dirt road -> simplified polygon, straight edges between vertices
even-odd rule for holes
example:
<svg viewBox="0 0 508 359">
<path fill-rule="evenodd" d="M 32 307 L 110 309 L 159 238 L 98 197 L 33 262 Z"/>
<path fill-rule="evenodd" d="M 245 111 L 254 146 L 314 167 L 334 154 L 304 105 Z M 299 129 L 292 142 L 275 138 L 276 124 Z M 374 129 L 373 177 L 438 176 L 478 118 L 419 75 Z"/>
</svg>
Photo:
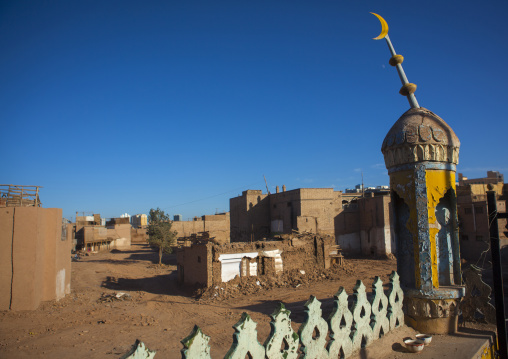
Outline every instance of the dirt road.
<svg viewBox="0 0 508 359">
<path fill-rule="evenodd" d="M 168 255 L 162 268 L 155 265 L 157 255 L 146 245 L 133 245 L 131 250 L 99 253 L 72 263 L 72 293 L 58 302 L 43 303 L 37 311 L 13 312 L 0 312 L 0 358 L 116 358 L 127 352 L 136 339 L 144 341 L 149 348 L 158 352 L 157 358 L 180 358 L 181 340 L 187 336 L 196 323 L 211 339 L 211 353 L 214 358 L 222 358 L 232 344 L 233 326 L 241 317 L 242 312 L 247 312 L 258 324 L 258 337 L 261 344 L 268 337 L 270 330 L 270 315 L 281 300 L 290 311 L 295 331 L 303 320 L 303 305 L 310 295 L 314 295 L 323 302 L 323 313 L 326 318 L 331 313 L 333 294 L 343 285 L 350 295 L 357 279 L 363 280 L 366 287 L 370 288 L 375 275 L 379 275 L 384 283 L 388 282 L 388 276 L 396 266 L 396 260 L 348 259 L 348 271 L 343 270 L 330 279 L 324 278 L 303 283 L 294 288 L 275 288 L 259 291 L 252 295 L 241 295 L 221 300 L 197 300 L 189 289 L 177 287 L 176 255 Z M 130 294 L 130 300 L 110 300 L 106 297 L 121 292 Z"/>
</svg>

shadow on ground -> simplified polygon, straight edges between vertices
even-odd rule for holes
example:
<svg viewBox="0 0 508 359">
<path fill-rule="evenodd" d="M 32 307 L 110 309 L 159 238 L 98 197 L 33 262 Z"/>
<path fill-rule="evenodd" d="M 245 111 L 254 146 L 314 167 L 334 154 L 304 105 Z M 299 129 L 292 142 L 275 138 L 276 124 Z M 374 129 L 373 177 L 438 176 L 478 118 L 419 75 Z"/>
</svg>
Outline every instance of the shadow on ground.
<svg viewBox="0 0 508 359">
<path fill-rule="evenodd" d="M 165 295 L 184 295 L 185 291 L 180 289 L 176 284 L 177 280 L 177 272 L 167 274 L 157 275 L 153 277 L 138 278 L 134 279 L 126 278 L 117 278 L 112 276 L 108 276 L 105 281 L 102 282 L 101 287 L 102 287 L 117 291 L 141 291 L 154 294 Z"/>
<path fill-rule="evenodd" d="M 236 309 L 241 309 L 253 312 L 261 313 L 269 316 L 278 308 L 281 301 L 273 300 L 269 300 L 253 305 L 236 307 Z M 292 313 L 290 315 L 292 323 L 293 322 L 302 324 L 305 319 L 305 308 L 304 306 L 307 301 L 295 301 L 297 302 L 286 303 L 282 302 L 288 311 L 289 310 Z M 334 298 L 320 300 L 321 304 L 321 308 L 323 312 L 323 318 L 328 318 L 331 314 L 333 310 L 333 304 Z"/>
<path fill-rule="evenodd" d="M 152 264 L 159 264 L 159 258 L 157 250 L 145 245 L 144 248 L 137 250 L 117 250 L 115 249 L 110 251 L 111 254 L 121 253 L 123 254 L 130 253 L 130 256 L 120 260 L 112 258 L 108 259 L 93 259 L 93 257 L 83 257 L 85 261 L 90 262 L 98 262 L 114 264 L 121 264 L 139 262 L 149 262 Z M 172 265 L 176 266 L 177 262 L 175 252 L 170 254 L 163 254 L 162 259 L 162 265 Z"/>
</svg>

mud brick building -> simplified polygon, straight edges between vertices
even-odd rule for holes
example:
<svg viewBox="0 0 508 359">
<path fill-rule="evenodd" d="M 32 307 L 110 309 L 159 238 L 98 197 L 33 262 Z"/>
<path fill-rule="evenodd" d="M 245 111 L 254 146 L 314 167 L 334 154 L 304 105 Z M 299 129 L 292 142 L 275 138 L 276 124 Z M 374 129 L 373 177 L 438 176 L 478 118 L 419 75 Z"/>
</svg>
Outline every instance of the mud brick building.
<svg viewBox="0 0 508 359">
<path fill-rule="evenodd" d="M 187 247 L 178 248 L 177 256 L 178 279 L 180 283 L 191 285 L 197 284 L 209 287 L 222 282 L 226 282 L 236 277 L 253 277 L 276 274 L 288 270 L 299 270 L 310 271 L 316 268 L 326 269 L 330 267 L 331 257 L 333 250 L 334 236 L 305 234 L 297 236 L 284 236 L 288 239 L 282 239 L 266 241 L 260 241 L 249 243 L 235 243 L 220 245 L 209 243 L 197 243 Z"/>
<path fill-rule="evenodd" d="M 230 199 L 231 221 L 231 242 L 257 241 L 268 237 L 272 234 L 283 233 L 290 233 L 294 230 L 301 232 L 310 232 L 320 234 L 334 235 L 334 218 L 341 209 L 341 191 L 335 191 L 331 188 L 303 188 L 287 191 L 283 186 L 283 191 L 268 195 L 259 190 L 248 190 L 243 192 L 241 196 Z"/>
<path fill-rule="evenodd" d="M 348 203 L 343 205 L 343 209 L 335 218 L 335 225 L 337 242 L 345 252 L 367 255 L 387 255 L 391 253 L 395 253 L 395 244 L 393 230 L 390 221 L 393 216 L 393 210 L 389 194 L 383 192 L 376 196 L 376 193 L 371 192 L 366 194 L 366 197 L 361 197 Z"/>
<path fill-rule="evenodd" d="M 294 232 L 302 233 L 306 232 L 334 236 L 337 244 L 346 252 L 357 254 L 382 256 L 394 253 L 395 249 L 390 221 L 391 207 L 389 193 L 385 191 L 350 194 L 344 194 L 331 188 L 303 188 L 287 191 L 284 185 L 282 192 L 277 191 L 272 194 L 263 194 L 261 190 L 248 190 L 243 192 L 241 196 L 230 199 L 231 221 L 231 242 L 251 242 L 261 240 L 280 233 L 287 234 Z"/>
<path fill-rule="evenodd" d="M 35 310 L 42 301 L 58 300 L 70 293 L 72 232 L 69 225 L 62 220 L 62 210 L 58 208 L 41 208 L 38 193 L 34 201 L 22 194 L 14 202 L 9 194 L 4 197 L 4 201 L 0 205 L 0 245 L 2 249 L 0 253 L 0 310 Z M 2 194 L 7 194 L 9 185 L 0 185 Z"/>
<path fill-rule="evenodd" d="M 113 218 L 107 221 L 101 218 L 100 214 L 95 214 L 92 216 L 80 216 L 76 215 L 75 231 L 76 245 L 76 249 L 82 249 L 86 251 L 96 251 L 112 249 L 128 249 L 131 245 L 131 236 L 132 228 L 128 218 Z"/>
<path fill-rule="evenodd" d="M 468 179 L 459 173 L 459 184 L 457 187 L 457 201 L 459 225 L 460 247 L 461 257 L 468 260 L 473 261 L 478 260 L 483 252 L 489 259 L 490 253 L 488 250 L 490 246 L 489 222 L 487 206 L 487 195 L 488 185 L 492 185 L 497 194 L 497 208 L 498 212 L 506 212 L 506 201 L 508 198 L 508 184 L 504 184 L 504 176 L 498 172 L 494 171 L 488 171 L 486 178 Z M 498 222 L 501 248 L 508 245 L 508 231 L 506 219 L 499 219 Z"/>
<path fill-rule="evenodd" d="M 203 232 L 208 232 L 208 236 L 213 239 L 218 243 L 224 244 L 225 243 L 229 243 L 230 239 L 230 212 L 213 215 L 204 215 L 200 217 L 196 217 L 191 221 L 172 221 L 172 230 L 176 231 L 178 239 L 181 240 Z"/>
</svg>

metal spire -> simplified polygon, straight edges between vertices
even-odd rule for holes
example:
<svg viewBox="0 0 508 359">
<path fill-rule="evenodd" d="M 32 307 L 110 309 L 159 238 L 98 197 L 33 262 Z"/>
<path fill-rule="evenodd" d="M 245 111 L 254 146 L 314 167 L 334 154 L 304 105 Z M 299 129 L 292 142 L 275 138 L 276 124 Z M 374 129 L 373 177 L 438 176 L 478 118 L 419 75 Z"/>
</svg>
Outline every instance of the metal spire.
<svg viewBox="0 0 508 359">
<path fill-rule="evenodd" d="M 400 79 L 403 85 L 399 91 L 400 94 L 407 97 L 411 108 L 418 108 L 420 107 L 414 94 L 417 88 L 416 84 L 410 83 L 408 80 L 402 67 L 402 63 L 404 59 L 402 55 L 396 54 L 395 50 L 388 35 L 388 25 L 384 19 L 378 14 L 372 13 L 374 15 L 378 18 L 382 26 L 382 30 L 379 36 L 375 38 L 376 40 L 380 39 L 385 38 L 391 54 L 392 56 L 389 61 L 389 64 L 396 67 Z"/>
</svg>

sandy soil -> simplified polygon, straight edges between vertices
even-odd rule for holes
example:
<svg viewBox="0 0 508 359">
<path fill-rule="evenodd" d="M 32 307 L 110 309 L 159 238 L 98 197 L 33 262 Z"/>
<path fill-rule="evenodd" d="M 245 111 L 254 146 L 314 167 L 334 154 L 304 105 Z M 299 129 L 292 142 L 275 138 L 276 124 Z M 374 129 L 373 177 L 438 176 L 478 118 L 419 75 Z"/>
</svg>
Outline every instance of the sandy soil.
<svg viewBox="0 0 508 359">
<path fill-rule="evenodd" d="M 271 285 L 259 285 L 255 292 L 247 295 L 238 290 L 229 296 L 205 296 L 198 300 L 190 288 L 181 288 L 176 284 L 176 255 L 166 255 L 164 267 L 156 267 L 157 255 L 146 245 L 134 245 L 131 250 L 98 253 L 72 263 L 72 293 L 60 301 L 43 303 L 38 310 L 21 312 L 0 312 L 0 358 L 96 358 L 119 357 L 127 352 L 136 339 L 144 341 L 149 348 L 157 351 L 157 358 L 180 358 L 181 340 L 189 334 L 196 323 L 210 337 L 211 351 L 214 358 L 222 358 L 232 344 L 233 326 L 241 317 L 242 312 L 247 312 L 258 324 L 258 340 L 263 343 L 270 333 L 270 315 L 275 309 L 278 302 L 283 302 L 292 313 L 293 326 L 296 331 L 303 319 L 303 305 L 310 295 L 314 295 L 323 302 L 323 310 L 325 318 L 331 313 L 333 294 L 343 285 L 350 295 L 357 279 L 363 280 L 366 287 L 370 288 L 375 275 L 379 275 L 384 283 L 388 282 L 388 276 L 396 267 L 396 260 L 348 259 L 346 269 L 336 269 L 333 273 L 308 275 L 312 280 L 301 279 L 298 283 L 288 282 L 288 287 L 278 287 L 272 281 Z M 130 293 L 130 300 L 110 300 L 106 297 L 121 292 Z"/>
</svg>

